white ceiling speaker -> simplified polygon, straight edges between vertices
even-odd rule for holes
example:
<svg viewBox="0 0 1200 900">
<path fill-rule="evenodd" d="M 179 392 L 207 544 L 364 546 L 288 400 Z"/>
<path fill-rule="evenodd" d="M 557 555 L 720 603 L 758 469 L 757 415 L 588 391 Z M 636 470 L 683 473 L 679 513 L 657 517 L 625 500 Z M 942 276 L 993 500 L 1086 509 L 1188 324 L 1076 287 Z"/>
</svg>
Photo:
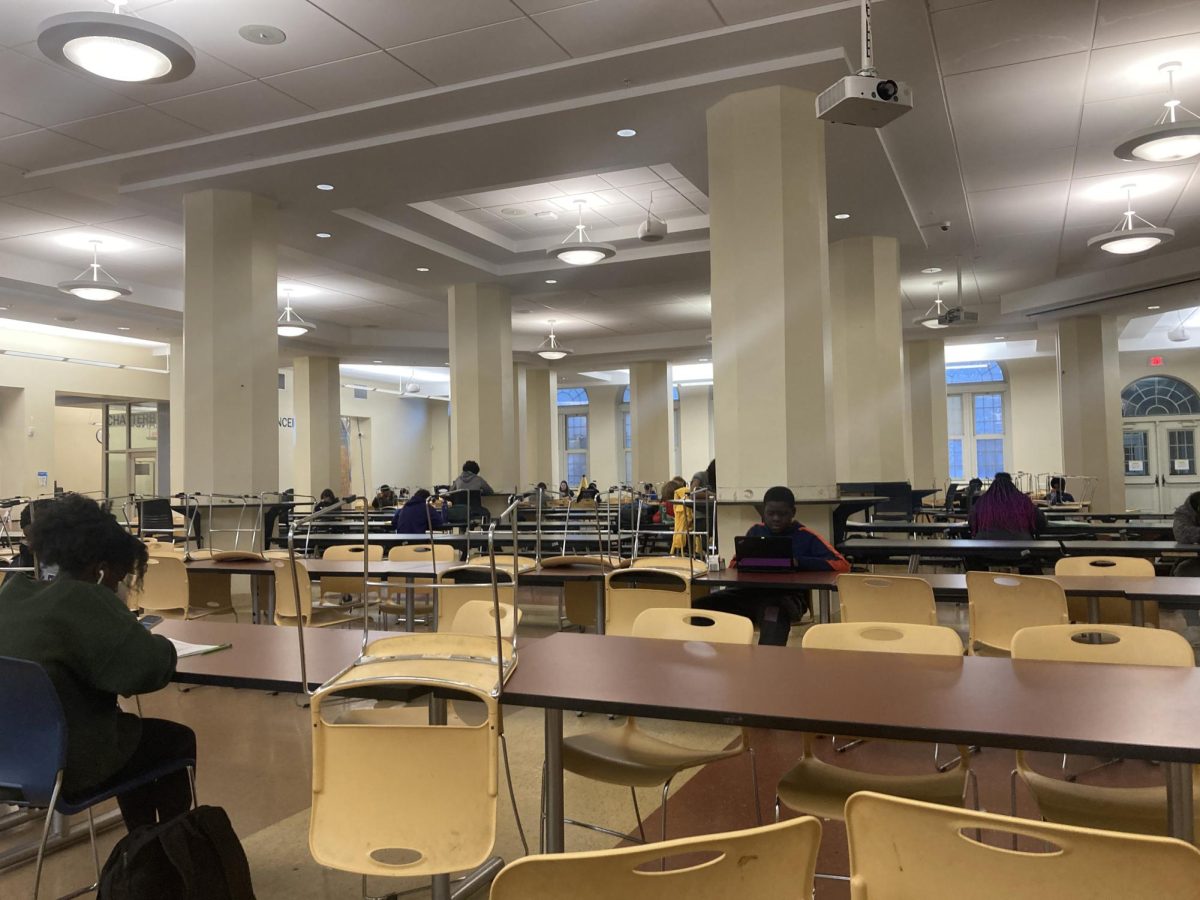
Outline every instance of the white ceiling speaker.
<svg viewBox="0 0 1200 900">
<path fill-rule="evenodd" d="M 1126 255 L 1144 252 L 1173 239 L 1175 235 L 1174 230 L 1166 227 L 1158 227 L 1135 213 L 1132 208 L 1132 191 L 1134 184 L 1123 185 L 1127 198 L 1127 209 L 1113 229 L 1088 239 L 1087 244 L 1088 248 L 1096 246 L 1109 253 L 1120 255 Z"/>
<path fill-rule="evenodd" d="M 98 262 L 98 249 L 103 241 L 97 240 L 90 240 L 93 250 L 93 263 L 74 279 L 57 283 L 57 289 L 88 301 L 108 301 L 132 294 L 132 289 L 113 278 Z"/>
<path fill-rule="evenodd" d="M 616 249 L 611 244 L 590 242 L 582 219 L 583 209 L 586 204 L 585 200 L 577 200 L 578 222 L 575 227 L 558 246 L 548 250 L 547 254 L 571 265 L 591 265 L 612 257 L 616 254 Z"/>
<path fill-rule="evenodd" d="M 1113 150 L 1118 158 L 1132 161 L 1173 162 L 1189 159 L 1200 155 L 1200 116 L 1182 106 L 1180 101 L 1174 97 L 1174 73 L 1182 68 L 1182 64 L 1176 60 L 1159 65 L 1159 70 L 1165 73 L 1168 79 L 1168 98 L 1164 104 L 1164 111 L 1153 125 L 1135 133 Z"/>
<path fill-rule="evenodd" d="M 47 58 L 69 69 L 112 81 L 146 83 L 162 83 L 180 80 L 191 74 L 195 67 L 195 53 L 190 44 L 168 29 L 119 12 L 127 0 L 109 0 L 114 8 L 112 13 L 88 12 L 67 13 L 46 19 L 39 27 L 38 47 Z"/>
<path fill-rule="evenodd" d="M 668 225 L 662 218 L 654 214 L 652 210 L 654 192 L 652 190 L 647 208 L 647 214 L 645 220 L 639 225 L 637 236 L 641 241 L 653 243 L 663 240 L 668 233 Z"/>
<path fill-rule="evenodd" d="M 294 311 L 291 305 L 291 292 L 285 289 L 285 309 L 277 321 L 277 334 L 282 337 L 300 337 L 316 329 L 314 325 L 306 321 Z"/>
<path fill-rule="evenodd" d="M 573 351 L 558 344 L 554 329 L 555 320 L 549 320 L 550 332 L 548 338 L 544 340 L 537 350 L 537 355 L 545 359 L 553 361 L 562 359 L 573 352 Z"/>
</svg>

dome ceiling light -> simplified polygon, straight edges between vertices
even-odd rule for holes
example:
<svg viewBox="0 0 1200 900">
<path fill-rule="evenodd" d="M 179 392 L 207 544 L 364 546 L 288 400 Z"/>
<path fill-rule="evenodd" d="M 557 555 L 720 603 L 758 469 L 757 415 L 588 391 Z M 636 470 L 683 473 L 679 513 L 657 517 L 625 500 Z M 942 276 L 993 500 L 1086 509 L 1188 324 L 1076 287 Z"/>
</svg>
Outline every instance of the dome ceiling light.
<svg viewBox="0 0 1200 900">
<path fill-rule="evenodd" d="M 93 251 L 93 263 L 73 280 L 60 282 L 56 285 L 59 290 L 85 300 L 103 302 L 132 294 L 132 289 L 113 278 L 98 262 L 98 250 L 103 241 L 97 240 L 90 240 Z"/>
<path fill-rule="evenodd" d="M 935 302 L 924 315 L 915 320 L 913 324 L 918 324 L 931 329 L 941 329 L 949 327 L 946 317 L 949 311 L 941 299 L 940 293 L 943 282 L 938 280 L 935 284 L 937 292 Z"/>
<path fill-rule="evenodd" d="M 191 74 L 195 67 L 195 53 L 192 47 L 178 35 L 160 26 L 120 12 L 127 0 L 109 0 L 114 8 L 112 13 L 90 12 L 67 13 L 46 19 L 39 27 L 38 47 L 47 58 L 69 69 L 113 81 L 156 84 L 180 80 Z"/>
<path fill-rule="evenodd" d="M 590 241 L 582 220 L 583 209 L 586 204 L 585 200 L 577 200 L 578 222 L 572 232 L 567 235 L 559 246 L 550 249 L 546 253 L 569 265 L 591 265 L 614 256 L 617 250 L 611 245 L 604 243 L 595 243 Z"/>
<path fill-rule="evenodd" d="M 311 331 L 315 330 L 315 325 L 306 321 L 296 313 L 291 306 L 291 292 L 285 289 L 285 309 L 279 318 L 277 324 L 277 334 L 282 337 L 298 337 L 306 334 Z"/>
<path fill-rule="evenodd" d="M 550 327 L 550 332 L 548 338 L 544 340 L 537 350 L 537 355 L 548 360 L 561 360 L 574 351 L 565 348 L 558 344 L 554 329 L 555 320 L 547 320 Z"/>
<path fill-rule="evenodd" d="M 1151 222 L 1137 215 L 1132 208 L 1132 192 L 1134 185 L 1123 185 L 1127 199 L 1127 209 L 1113 230 L 1088 238 L 1087 247 L 1097 246 L 1107 252 L 1120 255 L 1134 254 L 1147 251 L 1174 238 L 1175 232 L 1172 228 L 1154 226 Z M 1135 224 L 1135 219 L 1142 224 Z"/>
<path fill-rule="evenodd" d="M 1200 155 L 1200 116 L 1182 106 L 1180 100 L 1175 98 L 1174 73 L 1183 67 L 1178 61 L 1163 63 L 1159 68 L 1168 77 L 1168 98 L 1164 104 L 1164 111 L 1153 125 L 1135 133 L 1113 150 L 1116 156 L 1124 160 L 1160 163 L 1181 161 Z"/>
</svg>

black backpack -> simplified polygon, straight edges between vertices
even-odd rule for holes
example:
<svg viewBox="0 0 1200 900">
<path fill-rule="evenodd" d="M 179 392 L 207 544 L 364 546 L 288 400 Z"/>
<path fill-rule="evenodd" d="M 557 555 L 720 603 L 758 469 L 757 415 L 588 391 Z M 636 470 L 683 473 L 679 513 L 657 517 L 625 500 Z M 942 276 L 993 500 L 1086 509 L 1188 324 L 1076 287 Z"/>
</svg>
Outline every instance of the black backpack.
<svg viewBox="0 0 1200 900">
<path fill-rule="evenodd" d="M 219 807 L 200 806 L 162 824 L 137 828 L 117 843 L 104 866 L 99 885 L 97 900 L 255 900 L 247 859 L 225 811 Z"/>
</svg>

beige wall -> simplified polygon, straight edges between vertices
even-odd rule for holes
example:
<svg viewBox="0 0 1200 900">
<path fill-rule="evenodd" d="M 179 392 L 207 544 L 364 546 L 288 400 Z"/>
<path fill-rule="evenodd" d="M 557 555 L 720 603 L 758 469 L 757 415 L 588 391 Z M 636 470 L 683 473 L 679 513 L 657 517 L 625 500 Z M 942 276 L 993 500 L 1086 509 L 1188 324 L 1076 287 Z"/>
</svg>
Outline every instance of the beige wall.
<svg viewBox="0 0 1200 900">
<path fill-rule="evenodd" d="M 77 407 L 66 407 L 60 406 L 55 408 L 55 477 L 61 486 L 67 490 L 84 493 L 99 492 L 103 489 L 103 459 L 102 444 L 95 439 L 103 418 L 102 410 Z"/>
<path fill-rule="evenodd" d="M 1200 392 L 1200 350 L 1189 348 L 1174 350 L 1122 352 L 1119 356 L 1121 389 L 1123 389 L 1134 380 L 1151 375 L 1165 375 L 1183 380 L 1196 390 Z M 1162 356 L 1164 365 L 1157 367 L 1150 367 L 1149 360 L 1152 355 Z M 1113 402 L 1119 403 L 1119 399 Z"/>
<path fill-rule="evenodd" d="M 692 473 L 706 468 L 713 457 L 712 404 L 712 387 L 705 384 L 679 387 L 679 408 L 681 472 L 670 472 L 671 476 L 678 474 L 690 479 Z M 658 478 L 655 483 L 657 489 L 666 478 Z"/>
</svg>

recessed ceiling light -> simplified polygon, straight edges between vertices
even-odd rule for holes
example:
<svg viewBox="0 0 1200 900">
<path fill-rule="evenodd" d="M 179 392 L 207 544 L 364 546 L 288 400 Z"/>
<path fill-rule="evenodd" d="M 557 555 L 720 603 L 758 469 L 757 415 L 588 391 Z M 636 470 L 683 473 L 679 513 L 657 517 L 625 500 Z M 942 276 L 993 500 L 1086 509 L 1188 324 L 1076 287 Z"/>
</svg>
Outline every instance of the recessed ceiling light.
<svg viewBox="0 0 1200 900">
<path fill-rule="evenodd" d="M 0 306 L 0 311 L 9 311 L 10 307 L 6 306 Z"/>
<path fill-rule="evenodd" d="M 835 214 L 833 218 L 837 220 L 846 220 L 850 218 L 850 214 L 846 213 L 839 213 Z"/>
<path fill-rule="evenodd" d="M 323 191 L 330 191 L 334 190 L 334 186 L 332 184 L 324 183 L 320 183 L 316 185 L 316 189 Z"/>
<path fill-rule="evenodd" d="M 77 321 L 77 316 L 64 315 L 62 316 L 56 316 L 54 320 L 61 322 L 73 322 Z"/>
<path fill-rule="evenodd" d="M 698 358 L 698 362 L 703 363 L 707 363 L 711 361 L 711 359 L 706 357 Z"/>
<path fill-rule="evenodd" d="M 128 332 L 132 329 L 128 326 L 117 326 L 116 330 L 124 332 Z"/>
<path fill-rule="evenodd" d="M 1157 305 L 1150 305 L 1152 306 L 1147 306 L 1147 310 L 1159 310 L 1161 307 Z"/>
<path fill-rule="evenodd" d="M 146 83 L 160 83 L 176 81 L 188 76 L 196 68 L 193 47 L 173 32 L 156 24 L 118 13 L 125 0 L 119 0 L 113 13 L 76 12 L 50 17 L 40 24 L 37 45 L 45 56 L 66 68 L 112 81 Z"/>
<path fill-rule="evenodd" d="M 328 232 L 318 232 L 314 235 L 320 239 L 327 239 L 332 237 L 332 234 Z"/>
<path fill-rule="evenodd" d="M 995 335 L 994 340 L 1001 341 L 1006 339 L 1006 337 L 1004 336 L 996 336 Z"/>
<path fill-rule="evenodd" d="M 546 279 L 544 283 L 552 285 L 558 283 L 556 279 Z"/>
<path fill-rule="evenodd" d="M 430 271 L 429 267 L 420 266 L 415 268 L 417 272 L 426 273 Z"/>
<path fill-rule="evenodd" d="M 535 218 L 550 220 L 557 220 L 558 216 L 556 212 L 548 210 L 543 210 L 535 213 Z"/>
<path fill-rule="evenodd" d="M 616 133 L 618 137 L 626 138 L 636 136 L 637 131 L 631 128 L 621 128 Z"/>
<path fill-rule="evenodd" d="M 921 274 L 936 274 L 941 272 L 944 270 L 940 267 L 932 266 L 921 269 Z"/>
<path fill-rule="evenodd" d="M 371 361 L 375 364 L 382 364 L 384 360 L 378 359 Z"/>
</svg>

